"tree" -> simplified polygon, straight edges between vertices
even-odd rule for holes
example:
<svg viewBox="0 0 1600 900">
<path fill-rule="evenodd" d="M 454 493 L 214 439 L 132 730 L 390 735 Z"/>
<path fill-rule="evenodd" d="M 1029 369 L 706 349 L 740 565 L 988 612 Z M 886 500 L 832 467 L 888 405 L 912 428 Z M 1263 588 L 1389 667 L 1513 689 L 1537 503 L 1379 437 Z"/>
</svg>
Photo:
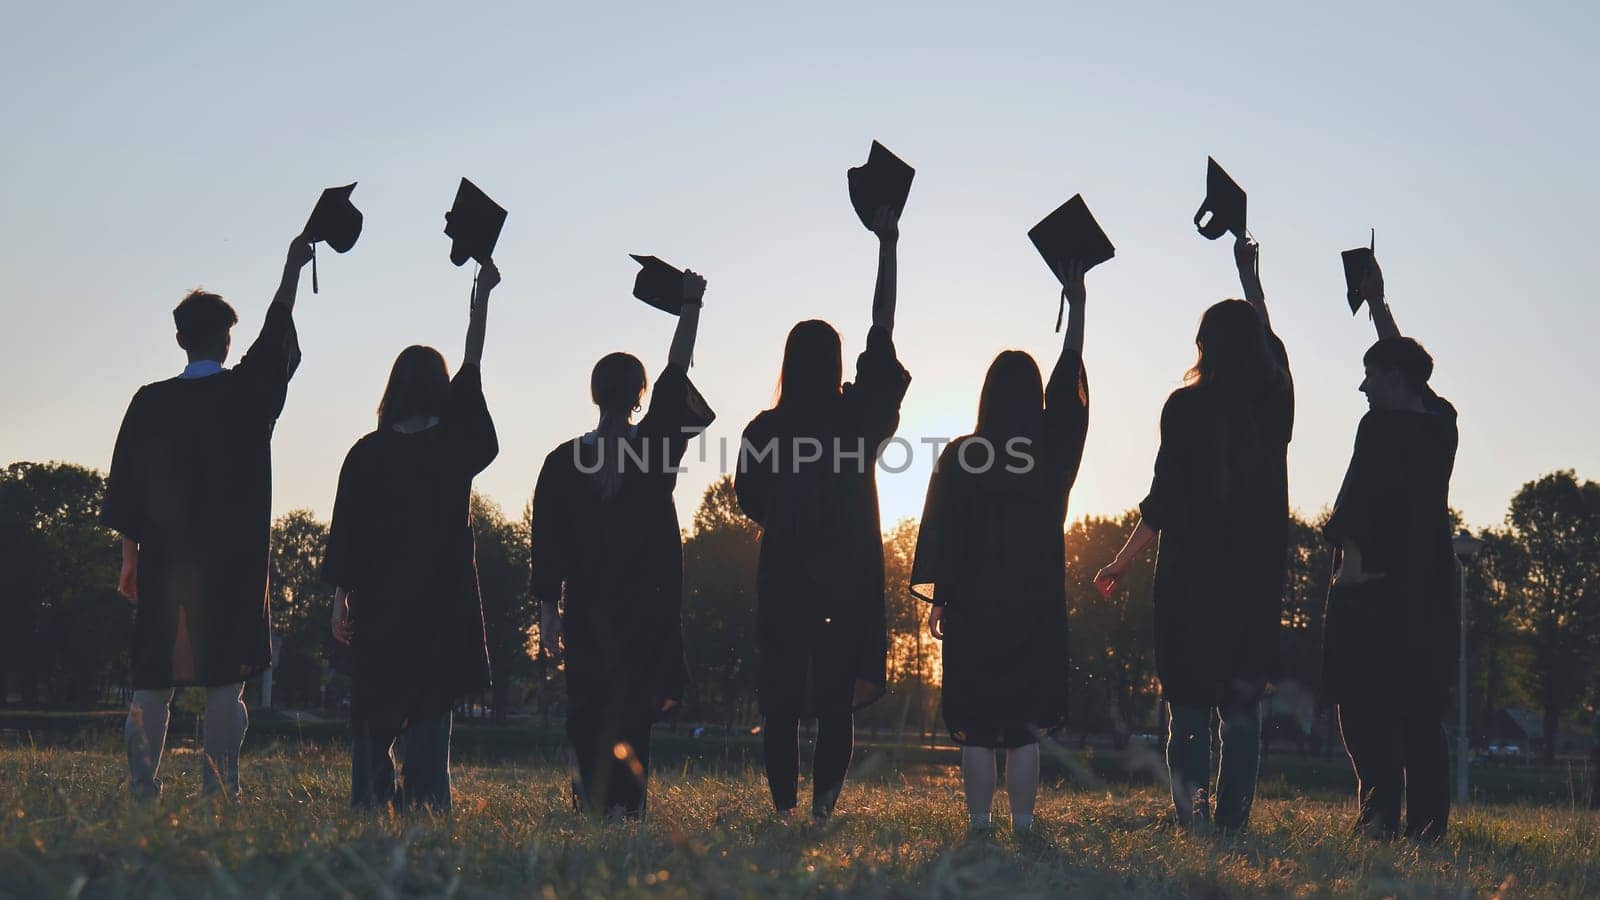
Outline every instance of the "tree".
<svg viewBox="0 0 1600 900">
<path fill-rule="evenodd" d="M 914 720 L 919 734 L 925 736 L 933 725 L 939 699 L 934 687 L 940 683 L 942 672 L 942 645 L 930 638 L 925 625 L 929 605 L 910 593 L 910 576 L 915 554 L 919 528 L 916 519 L 904 518 L 884 535 L 886 617 L 889 637 L 888 672 L 889 687 L 900 694 L 898 705 L 888 704 L 871 709 L 898 733 Z"/>
<path fill-rule="evenodd" d="M 1527 560 L 1524 550 L 1510 530 L 1488 529 L 1478 535 L 1485 543 L 1480 554 L 1465 567 L 1469 622 L 1467 640 L 1469 690 L 1477 699 L 1472 730 L 1481 743 L 1499 737 L 1492 733 L 1497 712 L 1506 707 L 1530 702 L 1522 687 L 1529 682 L 1527 642 L 1517 626 L 1520 595 L 1527 577 Z"/>
<path fill-rule="evenodd" d="M 1506 522 L 1526 561 L 1515 614 L 1519 624 L 1530 636 L 1533 654 L 1532 681 L 1544 714 L 1544 761 L 1554 763 L 1561 718 L 1581 700 L 1596 669 L 1593 649 L 1600 634 L 1600 489 L 1600 482 L 1579 482 L 1573 471 L 1565 469 L 1525 484 L 1513 498 Z"/>
<path fill-rule="evenodd" d="M 1280 730 L 1287 730 L 1304 752 L 1306 743 L 1317 731 L 1317 724 L 1326 721 L 1328 712 L 1320 697 L 1325 609 L 1332 568 L 1332 550 L 1320 534 L 1330 512 L 1324 511 L 1311 521 L 1291 513 L 1280 637 L 1280 658 L 1284 667 L 1267 705 L 1269 713 L 1263 731 L 1263 753 Z M 1321 728 L 1324 752 L 1332 728 Z"/>
<path fill-rule="evenodd" d="M 759 548 L 759 528 L 739 511 L 731 477 L 724 476 L 706 488 L 684 544 L 684 594 L 682 610 L 685 650 L 690 673 L 689 714 L 732 728 L 754 701 L 756 662 L 756 570 Z"/>
<path fill-rule="evenodd" d="M 1135 727 L 1150 723 L 1159 708 L 1159 685 L 1155 674 L 1153 604 L 1154 549 L 1147 550 L 1133 562 L 1113 596 L 1104 598 L 1093 586 L 1093 575 L 1116 554 L 1139 518 L 1138 510 L 1129 510 L 1114 518 L 1088 516 L 1070 525 L 1065 533 L 1066 573 L 1073 680 L 1071 685 L 1070 720 L 1079 731 L 1110 731 L 1118 748 L 1124 746 Z"/>
<path fill-rule="evenodd" d="M 0 613 L 6 624 L 5 662 L 0 670 L 0 702 L 10 694 L 5 678 L 15 659 L 24 701 L 38 704 L 46 691 L 53 703 L 80 704 L 97 700 L 106 687 L 127 671 L 132 616 L 127 603 L 115 593 L 120 540 L 97 521 L 104 493 L 104 479 L 97 471 L 73 464 L 18 462 L 0 469 Z"/>
<path fill-rule="evenodd" d="M 476 557 L 493 687 L 491 693 L 491 716 L 496 725 L 504 722 L 512 704 L 512 682 L 517 675 L 528 671 L 531 664 L 529 648 L 536 612 L 527 586 L 530 561 L 529 513 L 516 521 L 508 520 L 499 506 L 475 491 L 471 499 L 471 511 L 476 543 Z"/>
<path fill-rule="evenodd" d="M 273 630 L 281 642 L 274 666 L 274 706 L 321 705 L 324 683 L 332 659 L 329 628 L 334 588 L 322 581 L 320 570 L 329 528 L 306 509 L 290 511 L 272 522 L 269 562 L 269 591 Z"/>
</svg>

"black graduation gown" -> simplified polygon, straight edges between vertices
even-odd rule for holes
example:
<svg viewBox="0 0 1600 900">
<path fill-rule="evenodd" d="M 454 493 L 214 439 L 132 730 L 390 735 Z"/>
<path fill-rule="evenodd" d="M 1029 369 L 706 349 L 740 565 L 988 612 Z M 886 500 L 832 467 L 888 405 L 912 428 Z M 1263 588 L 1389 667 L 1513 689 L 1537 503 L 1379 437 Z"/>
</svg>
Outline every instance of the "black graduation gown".
<svg viewBox="0 0 1600 900">
<path fill-rule="evenodd" d="M 259 336 L 235 367 L 198 380 L 175 378 L 143 386 L 132 399 L 117 438 L 101 516 L 103 524 L 140 544 L 137 600 L 130 681 L 137 690 L 189 685 L 217 686 L 244 680 L 270 666 L 270 628 L 267 589 L 271 512 L 271 435 L 300 355 L 290 308 L 276 303 L 269 306 Z M 174 651 L 182 622 L 193 671 L 175 671 Z"/>
<path fill-rule="evenodd" d="M 1006 473 L 1005 466 L 1021 467 L 999 440 L 994 441 L 995 464 L 986 472 L 970 471 L 961 464 L 963 448 L 973 437 L 960 438 L 944 450 L 929 484 L 910 581 L 913 594 L 944 608 L 942 709 L 947 728 L 957 743 L 988 747 L 1015 747 L 1034 742 L 1035 732 L 1052 733 L 1066 723 L 1070 671 L 1064 543 L 1064 527 L 1069 495 L 1080 465 L 1087 432 L 1089 407 L 1087 375 L 1078 352 L 1063 352 L 1046 388 L 1044 414 L 1024 450 L 1033 462 L 1029 472 Z M 989 457 L 981 444 L 964 451 L 968 465 L 980 468 Z"/>
<path fill-rule="evenodd" d="M 1205 388 L 1187 387 L 1170 394 L 1161 416 L 1161 441 L 1150 491 L 1139 507 L 1144 523 L 1161 535 L 1154 580 L 1155 648 L 1163 699 L 1177 705 L 1218 706 L 1244 686 L 1259 686 L 1281 674 L 1279 635 L 1287 564 L 1288 516 L 1286 452 L 1292 434 L 1294 399 L 1286 351 L 1277 336 L 1267 331 L 1268 342 L 1284 374 L 1278 385 L 1254 405 L 1254 416 L 1261 442 L 1259 463 L 1226 479 L 1220 476 L 1223 450 L 1218 443 L 1219 403 Z"/>
<path fill-rule="evenodd" d="M 858 360 L 855 382 L 846 384 L 820 422 L 801 422 L 783 408 L 760 412 L 744 431 L 735 488 L 742 511 L 762 527 L 757 576 L 760 710 L 769 717 L 849 712 L 857 678 L 876 686 L 881 697 L 886 680 L 887 642 L 882 541 L 875 476 L 877 452 L 898 427 L 900 405 L 911 377 L 897 359 L 889 332 L 875 325 Z M 807 463 L 798 457 L 815 455 L 820 445 L 820 459 Z"/>
<path fill-rule="evenodd" d="M 678 468 L 692 436 L 707 427 L 716 416 L 680 366 L 670 364 L 656 381 L 647 411 L 620 454 L 623 471 L 619 490 L 609 501 L 602 501 L 595 469 L 617 462 L 600 454 L 599 445 L 585 437 L 568 441 L 547 454 L 538 478 L 532 507 L 531 586 L 535 597 L 552 602 L 563 596 L 569 726 L 588 718 L 620 728 L 622 719 L 653 714 L 660 699 L 682 699 L 687 680 L 681 629 L 682 543 L 673 496 Z"/>
<path fill-rule="evenodd" d="M 1441 397 L 1429 396 L 1424 412 L 1371 410 L 1361 419 L 1352 457 L 1333 512 L 1324 529 L 1324 537 L 1338 549 L 1348 539 L 1360 549 L 1364 571 L 1383 573 L 1383 577 L 1352 586 L 1336 586 L 1330 590 L 1326 608 L 1324 690 L 1329 702 L 1406 702 L 1442 707 L 1450 689 L 1459 641 L 1456 606 L 1459 575 L 1451 541 L 1448 493 L 1458 439 L 1455 409 Z"/>
<path fill-rule="evenodd" d="M 411 716 L 441 716 L 462 696 L 491 685 L 470 507 L 472 479 L 498 455 L 497 435 L 482 392 L 480 367 L 463 364 L 452 381 L 446 406 L 436 426 L 410 434 L 383 427 L 361 438 L 350 450 L 342 467 L 322 571 L 323 580 L 349 592 L 353 636 L 352 720 L 395 721 Z"/>
</svg>

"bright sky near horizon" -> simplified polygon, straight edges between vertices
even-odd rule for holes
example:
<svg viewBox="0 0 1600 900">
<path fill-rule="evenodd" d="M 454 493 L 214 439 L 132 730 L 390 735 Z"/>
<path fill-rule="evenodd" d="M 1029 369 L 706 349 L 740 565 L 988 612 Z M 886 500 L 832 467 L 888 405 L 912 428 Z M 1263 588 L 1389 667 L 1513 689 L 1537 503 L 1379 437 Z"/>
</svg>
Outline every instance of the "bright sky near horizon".
<svg viewBox="0 0 1600 900">
<path fill-rule="evenodd" d="M 605 351 L 628 349 L 659 371 L 675 320 L 630 298 L 633 252 L 655 253 L 709 278 L 694 379 L 719 414 L 707 463 L 691 458 L 676 495 L 685 522 L 718 469 L 715 448 L 770 402 L 786 330 L 801 318 L 824 317 L 841 329 L 850 366 L 868 328 L 876 248 L 849 208 L 844 175 L 876 137 L 919 169 L 902 225 L 897 346 L 913 377 L 899 433 L 910 440 L 970 431 L 982 377 L 996 351 L 1015 346 L 1053 363 L 1057 286 L 1024 234 L 1045 213 L 1080 191 L 1119 251 L 1090 275 L 1086 359 L 1094 398 L 1088 446 L 1068 517 L 1128 509 L 1148 488 L 1160 404 L 1192 361 L 1194 328 L 1207 303 L 1239 294 L 1227 241 L 1205 242 L 1190 225 L 1211 153 L 1246 187 L 1271 312 L 1297 375 L 1298 421 L 1290 456 L 1291 502 L 1311 514 L 1333 500 L 1365 402 L 1356 389 L 1373 326 L 1346 310 L 1338 251 L 1364 243 L 1372 226 L 1398 323 L 1436 356 L 1435 388 L 1460 408 L 1461 443 L 1451 497 L 1473 525 L 1497 524 L 1519 484 L 1558 467 L 1600 478 L 1600 426 L 1590 384 L 1600 375 L 1597 235 L 1600 5 L 1574 4 L 1105 4 L 1026 4 L 641 4 L 632 9 L 592 4 L 161 4 L 29 4 L 9 9 L 1 38 L 0 307 L 11 326 L 0 332 L 0 461 L 62 459 L 105 469 L 125 403 L 139 385 L 180 371 L 169 310 L 190 286 L 218 289 L 240 309 L 236 355 L 257 331 L 286 248 L 322 187 L 355 180 L 366 231 L 349 255 L 320 252 L 321 295 L 305 280 L 296 314 L 305 355 L 275 435 L 275 510 L 330 512 L 339 466 L 348 447 L 369 429 L 393 356 L 410 342 L 437 345 L 453 366 L 460 360 L 471 271 L 449 266 L 442 216 L 464 174 L 511 210 L 496 256 L 505 278 L 492 304 L 484 376 L 503 451 L 476 484 L 514 515 L 528 498 L 544 453 L 594 424 L 586 377 Z M 909 471 L 879 476 L 884 523 L 919 514 L 933 452 L 922 446 Z"/>
</svg>

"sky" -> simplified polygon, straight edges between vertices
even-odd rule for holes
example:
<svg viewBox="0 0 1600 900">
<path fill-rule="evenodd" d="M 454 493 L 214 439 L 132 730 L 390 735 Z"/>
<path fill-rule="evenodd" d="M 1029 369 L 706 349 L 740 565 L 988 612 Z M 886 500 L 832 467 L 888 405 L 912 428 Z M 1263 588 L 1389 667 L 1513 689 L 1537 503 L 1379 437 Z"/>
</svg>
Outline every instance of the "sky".
<svg viewBox="0 0 1600 900">
<path fill-rule="evenodd" d="M 0 379 L 0 460 L 65 460 L 106 469 L 120 418 L 135 388 L 181 370 L 169 310 L 195 285 L 222 292 L 241 313 L 233 344 L 241 352 L 259 327 L 287 248 L 323 187 L 355 181 L 366 230 L 350 254 L 319 253 L 320 295 L 304 279 L 296 315 L 304 357 L 274 436 L 274 509 L 330 512 L 342 456 L 369 429 L 394 355 L 412 342 L 436 345 L 454 368 L 461 358 L 471 271 L 450 266 L 442 216 L 465 175 L 511 211 L 495 256 L 505 279 L 492 300 L 483 382 L 503 449 L 476 485 L 514 515 L 528 499 L 545 453 L 595 424 L 587 373 L 603 353 L 625 349 L 660 371 L 676 320 L 631 298 L 632 252 L 658 254 L 709 279 L 693 378 L 718 414 L 706 463 L 691 457 L 676 496 L 685 523 L 718 470 L 716 448 L 771 402 L 785 333 L 799 319 L 826 318 L 843 334 L 848 369 L 869 327 L 876 247 L 849 207 L 844 174 L 878 138 L 918 169 L 901 225 L 897 347 L 913 378 L 899 430 L 919 451 L 906 472 L 879 475 L 883 524 L 920 513 L 933 453 L 916 441 L 970 431 L 985 367 L 1000 349 L 1023 348 L 1049 367 L 1058 353 L 1056 282 L 1025 237 L 1034 222 L 1080 191 L 1118 251 L 1089 275 L 1085 358 L 1093 397 L 1088 444 L 1068 515 L 1113 514 L 1137 504 L 1149 485 L 1160 407 L 1193 359 L 1195 325 L 1207 304 L 1240 293 L 1227 241 L 1207 242 L 1191 226 L 1211 154 L 1246 188 L 1273 324 L 1288 348 L 1299 398 L 1290 462 L 1291 504 L 1312 515 L 1335 497 L 1365 400 L 1356 390 L 1373 326 L 1346 308 L 1339 252 L 1376 238 L 1396 319 L 1436 357 L 1435 389 L 1459 407 L 1461 439 L 1451 499 L 1473 526 L 1498 524 L 1519 485 L 1556 468 L 1600 478 L 1600 422 L 1590 388 L 1600 372 L 1596 237 L 1600 7 L 1590 4 L 1056 3 L 1029 4 L 273 4 L 18 4 L 0 35 L 0 185 Z"/>
</svg>

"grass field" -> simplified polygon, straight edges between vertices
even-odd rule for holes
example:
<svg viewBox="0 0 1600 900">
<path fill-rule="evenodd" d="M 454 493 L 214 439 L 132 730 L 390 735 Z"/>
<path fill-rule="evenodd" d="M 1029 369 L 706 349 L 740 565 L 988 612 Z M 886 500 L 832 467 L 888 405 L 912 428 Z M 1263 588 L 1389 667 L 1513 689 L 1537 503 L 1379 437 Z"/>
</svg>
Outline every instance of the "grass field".
<svg viewBox="0 0 1600 900">
<path fill-rule="evenodd" d="M 896 776 L 870 758 L 860 762 L 834 821 L 822 828 L 774 817 L 757 773 L 658 772 L 648 824 L 595 826 L 575 817 L 568 804 L 566 771 L 550 760 L 455 765 L 455 813 L 447 819 L 356 814 L 346 808 L 347 759 L 339 749 L 289 744 L 246 754 L 246 799 L 236 806 L 197 799 L 199 757 L 192 749 L 170 753 L 162 771 L 168 793 L 158 808 L 132 806 L 123 798 L 123 759 L 112 749 L 0 748 L 0 894 L 7 896 L 560 896 L 892 897 L 1141 896 L 1587 896 L 1600 892 L 1600 814 L 1555 807 L 1483 806 L 1460 810 L 1442 847 L 1378 843 L 1348 835 L 1349 806 L 1334 795 L 1305 797 L 1268 785 L 1247 834 L 1229 837 L 1188 833 L 1173 827 L 1164 796 L 1148 788 L 1045 788 L 1035 836 L 1022 841 L 1003 831 L 988 839 L 968 839 L 958 779 L 953 772 L 932 769 Z"/>
</svg>

